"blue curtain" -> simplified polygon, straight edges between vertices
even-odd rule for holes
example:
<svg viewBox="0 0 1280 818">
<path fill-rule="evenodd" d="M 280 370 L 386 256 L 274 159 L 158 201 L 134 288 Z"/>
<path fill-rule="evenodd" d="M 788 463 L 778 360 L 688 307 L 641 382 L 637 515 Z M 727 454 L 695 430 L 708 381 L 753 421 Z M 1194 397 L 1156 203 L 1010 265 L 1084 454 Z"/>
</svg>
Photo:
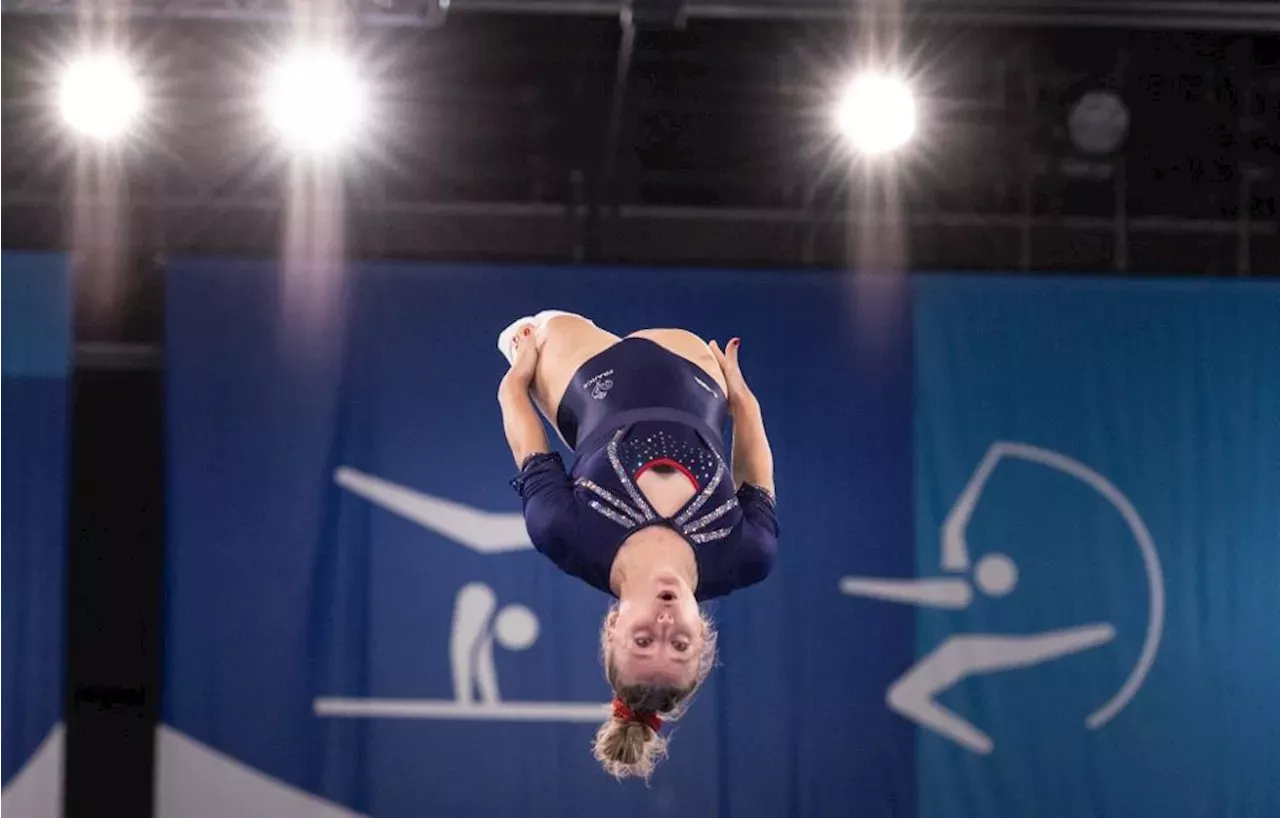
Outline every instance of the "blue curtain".
<svg viewBox="0 0 1280 818">
<path fill-rule="evenodd" d="M 161 759 L 160 804 L 173 817 L 189 806 L 202 784 L 182 776 L 231 776 L 210 753 L 221 753 L 272 777 L 272 787 L 243 798 L 258 804 L 291 798 L 282 785 L 320 796 L 326 805 L 381 816 L 560 816 L 607 808 L 618 816 L 815 815 L 861 798 L 885 814 L 910 814 L 912 728 L 873 702 L 912 651 L 912 614 L 887 611 L 870 626 L 849 620 L 835 580 L 854 554 L 884 573 L 910 575 L 910 340 L 907 293 L 898 286 L 860 291 L 822 275 L 634 270 L 365 265 L 351 271 L 343 309 L 324 324 L 321 309 L 297 311 L 286 279 L 270 266 L 194 260 L 174 265 L 168 290 L 169 458 L 168 619 L 163 744 L 194 760 L 168 774 Z M 620 787 L 590 758 L 590 742 L 610 695 L 598 662 L 598 631 L 608 601 L 529 550 L 481 554 L 371 503 L 339 484 L 339 475 L 373 477 L 488 513 L 511 515 L 519 509 L 495 394 L 506 364 L 494 345 L 498 331 L 516 317 L 549 307 L 578 311 L 621 333 L 650 326 L 690 327 L 712 338 L 743 337 L 742 357 L 774 429 L 786 545 L 770 582 L 718 604 L 723 664 L 674 733 L 671 758 L 651 784 Z M 489 589 L 497 609 L 523 604 L 540 622 L 536 643 L 523 650 L 494 649 L 502 701 L 556 703 L 588 714 L 549 721 L 334 717 L 317 713 L 317 699 L 454 700 L 450 645 L 454 606 L 463 588 Z M 861 299 L 886 319 L 865 336 L 849 320 Z"/>
<path fill-rule="evenodd" d="M 168 292 L 168 515 L 165 695 L 156 792 L 159 818 L 193 815 L 209 800 L 257 814 L 556 817 L 604 810 L 620 816 L 1249 815 L 1280 803 L 1261 771 L 1275 766 L 1276 709 L 1261 699 L 1276 683 L 1276 652 L 1261 649 L 1275 617 L 1277 496 L 1277 288 L 1153 283 L 848 276 L 807 273 L 359 264 L 326 302 L 319 279 L 266 264 L 190 258 L 172 266 Z M 767 582 L 713 606 L 722 634 L 722 664 L 673 735 L 671 756 L 648 786 L 609 780 L 588 753 L 608 692 L 598 664 L 598 628 L 608 600 L 561 574 L 523 544 L 494 390 L 506 366 L 493 341 L 510 319 L 548 307 L 578 311 L 619 334 L 650 326 L 683 326 L 711 338 L 743 337 L 743 365 L 763 403 L 776 457 L 783 536 L 779 568 Z M 455 613 L 463 598 L 487 611 L 476 638 L 491 639 L 493 660 L 486 671 L 460 639 Z M 497 688 L 482 707 L 466 704 L 483 674 Z M 1171 796 L 1176 773 L 1197 787 L 1199 800 Z M 1161 603 L 1152 653 L 1153 593 Z"/>
<path fill-rule="evenodd" d="M 64 689 L 65 531 L 67 496 L 68 376 L 70 337 L 70 304 L 66 263 L 61 255 L 4 253 L 0 268 L 2 315 L 3 400 L 0 445 L 3 461 L 3 773 L 5 808 L 19 814 L 48 813 L 49 804 L 60 803 L 61 726 Z"/>
<path fill-rule="evenodd" d="M 920 656 L 951 642 L 960 668 L 984 650 L 1003 663 L 1019 651 L 1048 651 L 1028 667 L 966 678 L 940 701 L 991 739 L 989 756 L 965 747 L 950 730 L 922 729 L 917 746 L 920 816 L 1063 815 L 1260 816 L 1280 814 L 1280 641 L 1280 528 L 1280 288 L 1272 284 L 970 279 L 958 277 L 920 280 L 916 300 L 915 543 L 919 569 L 940 575 L 947 521 L 970 485 L 978 486 L 964 530 L 971 570 L 951 573 L 975 579 L 974 603 L 962 611 L 922 613 L 916 624 Z M 1016 586 L 1001 596 L 981 591 L 983 575 L 1004 561 L 1017 566 Z M 983 462 L 993 465 L 985 482 L 974 475 Z M 1014 635 L 1024 641 L 973 641 Z"/>
</svg>

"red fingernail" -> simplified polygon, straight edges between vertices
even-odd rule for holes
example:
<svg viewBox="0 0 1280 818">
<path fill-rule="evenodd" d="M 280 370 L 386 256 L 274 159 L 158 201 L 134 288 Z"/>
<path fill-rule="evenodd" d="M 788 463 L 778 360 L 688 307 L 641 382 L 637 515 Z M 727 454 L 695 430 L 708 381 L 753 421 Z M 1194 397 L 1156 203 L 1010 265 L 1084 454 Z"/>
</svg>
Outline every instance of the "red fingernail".
<svg viewBox="0 0 1280 818">
<path fill-rule="evenodd" d="M 531 328 L 526 327 L 523 331 L 523 334 L 527 336 L 531 333 Z"/>
<path fill-rule="evenodd" d="M 734 346 L 738 346 L 740 343 L 740 339 L 736 338 L 735 338 L 731 340 L 730 345 Z"/>
</svg>

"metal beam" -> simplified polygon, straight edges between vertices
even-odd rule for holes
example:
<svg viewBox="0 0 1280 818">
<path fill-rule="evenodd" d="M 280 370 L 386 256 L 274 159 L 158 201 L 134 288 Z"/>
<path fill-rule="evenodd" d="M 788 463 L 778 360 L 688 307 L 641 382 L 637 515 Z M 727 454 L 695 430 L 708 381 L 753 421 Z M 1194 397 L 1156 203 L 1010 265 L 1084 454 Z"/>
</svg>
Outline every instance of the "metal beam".
<svg viewBox="0 0 1280 818">
<path fill-rule="evenodd" d="M 288 23 L 300 17 L 297 8 L 288 0 L 137 0 L 124 4 L 93 8 L 93 3 L 70 0 L 0 0 L 0 12 L 6 15 L 145 20 L 174 20 L 253 23 L 257 24 Z M 348 19 L 368 28 L 412 28 L 435 27 L 443 23 L 450 7 L 448 0 L 334 0 L 331 11 L 312 7 L 306 12 L 309 20 Z"/>
<path fill-rule="evenodd" d="M 1221 30 L 1254 33 L 1280 32 L 1280 6 L 1271 2 L 1251 2 L 1214 4 L 1186 0 L 1071 0 L 1062 3 L 1049 0 L 908 0 L 901 2 L 890 0 L 688 0 L 683 12 L 686 19 L 809 21 L 864 19 L 878 15 L 896 15 L 915 20 L 1015 26 L 1054 26 L 1100 28 Z M 473 12 L 610 16 L 618 15 L 621 3 L 609 0 L 453 0 L 452 9 L 456 12 Z"/>
<path fill-rule="evenodd" d="M 623 205 L 611 212 L 619 220 L 648 220 L 706 224 L 727 223 L 769 225 L 803 225 L 816 220 L 833 224 L 876 226 L 898 225 L 979 228 L 996 227 L 1013 228 L 1025 225 L 1038 229 L 1112 230 L 1114 218 L 1085 216 L 1002 214 L 956 211 L 894 215 L 882 212 L 834 211 L 818 216 L 804 209 L 780 209 Z M 442 218 L 536 220 L 586 215 L 586 208 L 547 203 L 398 201 L 390 199 L 384 202 L 347 201 L 340 211 L 370 215 L 398 215 Z M 207 197 L 142 194 L 129 197 L 130 209 L 188 213 L 197 212 L 220 213 L 244 212 L 281 213 L 287 204 L 283 198 L 254 196 Z M 1131 233 L 1187 233 L 1234 236 L 1241 230 L 1239 219 L 1184 218 L 1163 216 L 1128 217 L 1126 226 Z M 3 208 L 64 208 L 70 200 L 61 194 L 12 190 L 4 192 Z M 1280 222 L 1251 222 L 1250 231 L 1253 236 L 1280 236 Z M 109 197 L 96 198 L 78 197 L 76 203 L 83 207 L 117 208 L 119 203 Z"/>
<path fill-rule="evenodd" d="M 602 217 L 594 263 L 614 263 L 841 268 L 849 265 L 846 237 L 866 230 L 904 230 L 911 243 L 911 266 L 920 269 L 1115 269 L 1111 238 L 1122 229 L 1128 243 L 1126 266 L 1129 273 L 1267 275 L 1279 274 L 1280 254 L 1264 248 L 1280 244 L 1280 227 L 1274 221 L 1250 223 L 1247 242 L 1238 244 L 1243 228 L 1238 220 L 1133 217 L 1118 224 L 1112 218 L 954 212 L 892 214 L 850 211 L 816 212 L 812 209 L 738 209 L 625 206 Z M 571 263 L 584 260 L 576 251 L 588 205 L 391 202 L 351 204 L 346 213 L 350 257 L 536 263 Z M 217 198 L 138 196 L 129 203 L 136 219 L 163 222 L 165 239 L 150 245 L 146 235 L 130 239 L 130 252 L 276 257 L 281 251 L 283 201 L 277 198 Z M 66 248 L 64 196 L 5 193 L 3 207 L 5 233 L 25 237 L 15 247 Z M 1020 234 L 1030 235 L 1025 259 L 1019 259 L 1018 243 Z M 117 205 L 105 199 L 88 205 L 111 209 Z"/>
<path fill-rule="evenodd" d="M 900 15 L 907 19 L 992 25 L 1226 31 L 1260 34 L 1280 32 L 1280 4 L 1273 2 L 1206 3 L 1199 0 L 983 0 L 765 0 L 688 0 L 683 12 L 685 19 L 805 21 L 864 19 L 880 14 Z M 341 0 L 335 4 L 342 14 L 368 27 L 427 27 L 439 25 L 447 14 L 467 13 L 589 16 L 619 19 L 628 4 L 626 0 Z M 295 15 L 288 0 L 133 0 L 126 8 L 110 12 L 128 17 L 256 22 L 287 22 Z M 3 0 L 0 9 L 7 14 L 82 15 L 83 5 L 62 0 Z"/>
</svg>

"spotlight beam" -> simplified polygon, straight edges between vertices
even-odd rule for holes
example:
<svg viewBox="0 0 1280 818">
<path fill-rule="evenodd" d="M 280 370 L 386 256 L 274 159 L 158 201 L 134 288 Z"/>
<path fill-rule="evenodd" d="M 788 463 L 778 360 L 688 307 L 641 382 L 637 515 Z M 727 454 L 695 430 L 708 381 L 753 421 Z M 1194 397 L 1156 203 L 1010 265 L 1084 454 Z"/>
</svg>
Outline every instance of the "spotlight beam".
<svg viewBox="0 0 1280 818">
<path fill-rule="evenodd" d="M 321 47 L 300 45 L 273 66 L 267 75 L 263 102 L 266 114 L 273 129 L 286 144 L 302 153 L 329 154 L 349 145 L 361 132 L 367 112 L 367 89 L 354 62 L 336 50 Z"/>
<path fill-rule="evenodd" d="M 871 155 L 886 154 L 903 147 L 914 135 L 917 117 L 914 97 L 907 83 L 888 74 L 868 73 L 856 76 L 846 87 L 836 109 L 836 125 L 851 146 L 860 153 Z"/>
<path fill-rule="evenodd" d="M 123 55 L 106 52 L 81 56 L 67 66 L 60 82 L 58 93 L 58 106 L 64 122 L 74 131 L 87 138 L 99 141 L 107 141 L 122 137 L 136 121 L 144 106 L 143 91 L 135 70 Z"/>
</svg>

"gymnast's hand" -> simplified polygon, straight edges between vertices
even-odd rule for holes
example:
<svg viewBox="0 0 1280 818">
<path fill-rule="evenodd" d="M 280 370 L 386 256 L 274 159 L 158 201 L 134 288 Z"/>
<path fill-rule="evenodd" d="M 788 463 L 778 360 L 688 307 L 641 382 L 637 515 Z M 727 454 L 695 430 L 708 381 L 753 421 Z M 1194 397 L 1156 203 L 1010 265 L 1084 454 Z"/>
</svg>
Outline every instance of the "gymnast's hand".
<svg viewBox="0 0 1280 818">
<path fill-rule="evenodd" d="M 523 392 L 527 392 L 531 385 L 535 376 L 539 353 L 531 324 L 523 328 L 513 340 L 516 351 L 514 364 L 503 378 L 500 390 L 514 389 Z"/>
<path fill-rule="evenodd" d="M 736 413 L 739 409 L 756 405 L 756 399 L 746 382 L 739 365 L 738 354 L 741 340 L 735 337 L 728 342 L 726 351 L 722 351 L 715 340 L 711 341 L 709 346 L 725 377 L 730 410 Z"/>
</svg>

